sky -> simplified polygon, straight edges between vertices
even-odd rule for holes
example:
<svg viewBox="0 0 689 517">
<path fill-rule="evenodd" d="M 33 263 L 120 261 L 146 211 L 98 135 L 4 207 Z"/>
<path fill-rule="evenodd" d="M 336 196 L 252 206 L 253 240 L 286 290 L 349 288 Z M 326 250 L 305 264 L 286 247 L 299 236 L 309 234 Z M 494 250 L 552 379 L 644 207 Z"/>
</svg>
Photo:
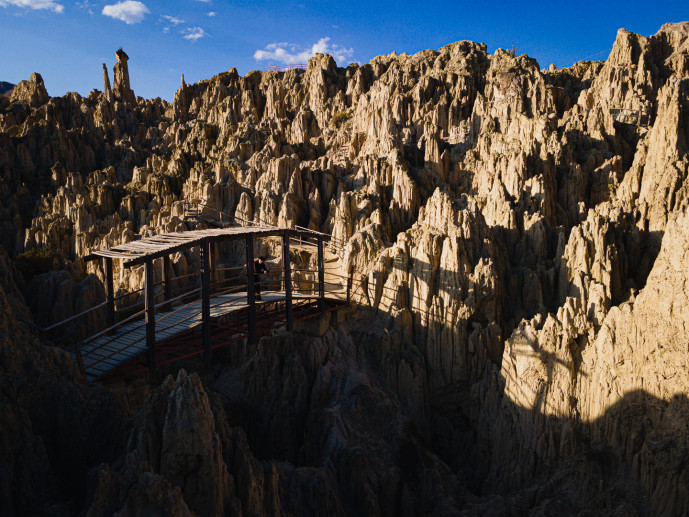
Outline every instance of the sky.
<svg viewBox="0 0 689 517">
<path fill-rule="evenodd" d="M 492 54 L 497 48 L 512 49 L 537 59 L 542 69 L 553 63 L 560 69 L 583 59 L 606 59 L 620 27 L 649 37 L 666 22 L 689 21 L 689 1 L 536 1 L 488 2 L 466 1 L 309 1 L 139 0 L 0 0 L 0 81 L 16 83 L 39 71 L 51 96 L 58 96 L 74 90 L 84 96 L 94 89 L 103 90 L 102 63 L 107 63 L 111 80 L 116 50 L 122 47 L 129 56 L 131 87 L 139 97 L 172 100 L 183 73 L 187 83 L 194 83 L 235 67 L 241 75 L 273 65 L 303 63 L 315 52 L 331 53 L 341 67 L 353 62 L 364 64 L 377 55 L 434 49 L 462 39 L 485 43 Z"/>
</svg>

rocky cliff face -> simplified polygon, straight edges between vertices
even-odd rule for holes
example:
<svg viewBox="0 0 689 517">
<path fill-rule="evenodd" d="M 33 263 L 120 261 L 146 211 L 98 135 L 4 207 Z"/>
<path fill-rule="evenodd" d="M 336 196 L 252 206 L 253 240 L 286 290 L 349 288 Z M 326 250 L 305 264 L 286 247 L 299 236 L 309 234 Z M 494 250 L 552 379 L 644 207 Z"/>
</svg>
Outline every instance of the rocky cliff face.
<svg viewBox="0 0 689 517">
<path fill-rule="evenodd" d="M 13 88 L 15 87 L 15 85 L 11 83 L 4 81 L 0 81 L 0 95 L 11 96 Z"/>
<path fill-rule="evenodd" d="M 239 74 L 233 69 L 191 86 L 183 81 L 172 103 L 136 98 L 130 88 L 126 53 L 118 51 L 113 87 L 82 97 L 49 98 L 39 74 L 17 85 L 10 99 L 0 98 L 0 242 L 13 256 L 37 246 L 56 252 L 55 272 L 34 277 L 24 292 L 53 293 L 29 304 L 40 323 L 83 309 L 103 272 L 97 263 L 83 264 L 85 254 L 148 234 L 186 229 L 182 200 L 197 200 L 241 219 L 319 229 L 346 243 L 340 262 L 343 274 L 352 272 L 362 286 L 353 295 L 367 324 L 336 325 L 318 340 L 298 335 L 268 339 L 208 379 L 182 374 L 155 389 L 132 425 L 128 445 L 117 450 L 126 463 L 99 467 L 88 504 L 92 515 L 134 512 L 138 507 L 168 503 L 180 514 L 254 514 L 400 514 L 548 514 L 559 507 L 564 513 L 681 514 L 689 508 L 686 367 L 689 353 L 684 337 L 689 153 L 689 23 L 665 24 L 656 35 L 645 37 L 620 29 L 606 62 L 580 62 L 564 70 L 541 70 L 533 59 L 500 50 L 491 55 L 481 43 L 461 42 L 412 55 L 381 55 L 365 65 L 338 69 L 331 56 L 315 55 L 305 70 Z M 140 272 L 115 271 L 119 289 L 139 288 Z M 196 257 L 177 254 L 175 270 L 182 275 Z M 72 293 L 60 314 L 49 314 L 58 295 Z M 8 317 L 5 328 L 15 329 L 19 322 Z"/>
</svg>

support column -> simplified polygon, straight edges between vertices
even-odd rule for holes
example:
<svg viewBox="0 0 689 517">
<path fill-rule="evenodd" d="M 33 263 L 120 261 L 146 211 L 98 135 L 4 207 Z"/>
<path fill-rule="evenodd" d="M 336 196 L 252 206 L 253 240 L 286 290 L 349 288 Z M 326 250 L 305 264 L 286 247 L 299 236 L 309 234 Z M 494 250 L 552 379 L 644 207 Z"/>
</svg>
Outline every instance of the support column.
<svg viewBox="0 0 689 517">
<path fill-rule="evenodd" d="M 149 371 L 152 372 L 156 369 L 157 361 L 155 347 L 155 312 L 154 289 L 154 272 L 152 260 L 148 259 L 145 263 L 144 293 L 145 307 L 146 338 L 148 353 L 148 363 Z"/>
<path fill-rule="evenodd" d="M 211 360 L 210 321 L 210 242 L 205 238 L 201 243 L 200 250 L 202 266 L 201 290 L 202 304 L 202 334 L 204 353 L 204 358 L 209 361 Z"/>
<path fill-rule="evenodd" d="M 289 240 L 290 238 L 289 231 L 285 231 L 283 235 L 283 269 L 285 293 L 286 315 L 286 327 L 288 331 L 293 331 L 292 301 L 291 269 L 291 264 Z"/>
<path fill-rule="evenodd" d="M 106 309 L 106 328 L 112 327 L 115 323 L 115 307 L 114 292 L 113 269 L 113 259 L 109 257 L 105 257 L 105 277 L 106 299 L 107 304 Z"/>
<path fill-rule="evenodd" d="M 256 312 L 255 297 L 254 274 L 254 241 L 253 234 L 249 233 L 246 238 L 246 259 L 247 281 L 248 324 L 248 341 L 250 345 L 256 343 Z"/>
<path fill-rule="evenodd" d="M 319 308 L 322 315 L 325 311 L 325 302 L 324 279 L 324 259 L 323 240 L 322 236 L 318 236 L 317 242 L 318 246 L 318 286 Z"/>
<path fill-rule="evenodd" d="M 172 267 L 170 258 L 167 255 L 163 257 L 163 278 L 164 296 L 164 300 L 167 301 L 172 298 Z M 166 303 L 163 307 L 163 312 L 167 312 L 171 311 L 172 307 L 170 303 Z"/>
</svg>

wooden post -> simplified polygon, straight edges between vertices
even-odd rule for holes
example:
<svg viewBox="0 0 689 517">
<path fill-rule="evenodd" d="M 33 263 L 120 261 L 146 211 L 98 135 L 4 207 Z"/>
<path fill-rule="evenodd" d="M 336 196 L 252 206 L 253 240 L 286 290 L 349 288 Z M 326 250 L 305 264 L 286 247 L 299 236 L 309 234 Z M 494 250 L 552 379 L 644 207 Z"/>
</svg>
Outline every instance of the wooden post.
<svg viewBox="0 0 689 517">
<path fill-rule="evenodd" d="M 286 304 L 286 326 L 288 331 L 293 331 L 292 301 L 291 269 L 290 247 L 289 242 L 289 231 L 285 231 L 283 235 L 283 268 Z"/>
<path fill-rule="evenodd" d="M 163 276 L 164 296 L 164 300 L 167 301 L 172 298 L 172 267 L 170 257 L 167 255 L 163 257 Z M 163 307 L 163 312 L 169 312 L 172 308 L 170 303 L 166 303 Z"/>
<path fill-rule="evenodd" d="M 254 344 L 256 341 L 256 312 L 255 297 L 254 274 L 254 243 L 253 234 L 249 233 L 246 238 L 246 259 L 247 281 L 248 324 L 248 340 L 249 344 Z"/>
<path fill-rule="evenodd" d="M 202 334 L 204 353 L 204 358 L 209 361 L 211 360 L 210 323 L 210 256 L 210 242 L 205 238 L 201 243 L 200 249 L 202 266 L 201 292 L 202 298 Z"/>
<path fill-rule="evenodd" d="M 145 264 L 144 293 L 145 305 L 146 338 L 148 353 L 148 361 L 149 371 L 152 372 L 156 369 L 157 363 L 155 344 L 155 312 L 154 289 L 154 273 L 153 264 L 151 259 L 146 259 Z"/>
<path fill-rule="evenodd" d="M 318 249 L 318 270 L 319 308 L 322 315 L 325 311 L 325 306 L 324 277 L 324 265 L 323 242 L 323 238 L 319 235 L 317 239 Z"/>
<path fill-rule="evenodd" d="M 107 304 L 106 309 L 107 314 L 106 317 L 106 324 L 108 328 L 115 324 L 115 307 L 114 292 L 113 269 L 113 260 L 109 257 L 105 257 L 105 274 L 106 300 Z"/>
</svg>

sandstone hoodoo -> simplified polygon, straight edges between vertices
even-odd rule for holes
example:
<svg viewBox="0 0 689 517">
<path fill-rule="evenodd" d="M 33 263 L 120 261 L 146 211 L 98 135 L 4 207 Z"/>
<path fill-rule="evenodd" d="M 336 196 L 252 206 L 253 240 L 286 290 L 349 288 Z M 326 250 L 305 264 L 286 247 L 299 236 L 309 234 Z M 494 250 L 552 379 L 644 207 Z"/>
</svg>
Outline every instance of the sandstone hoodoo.
<svg viewBox="0 0 689 517">
<path fill-rule="evenodd" d="M 649 38 L 620 29 L 607 59 L 544 69 L 531 57 L 464 40 L 413 55 L 392 53 L 341 69 L 330 55 L 314 54 L 306 67 L 239 74 L 235 68 L 194 84 L 182 82 L 172 102 L 137 98 L 131 88 L 127 53 L 117 50 L 112 85 L 103 64 L 104 90 L 51 98 L 38 72 L 0 98 L 0 503 L 8 515 L 684 515 L 689 512 L 689 349 L 686 337 L 689 319 L 689 22 L 666 24 Z M 90 354 L 116 374 L 94 373 L 85 357 L 98 338 L 107 343 Z M 142 346 L 116 350 L 110 345 L 125 336 Z"/>
<path fill-rule="evenodd" d="M 136 101 L 134 93 L 131 89 L 130 84 L 129 72 L 127 63 L 129 58 L 121 47 L 115 54 L 117 61 L 114 67 L 114 76 L 113 89 L 112 93 L 115 99 L 134 104 Z M 106 94 L 108 93 L 109 87 L 109 80 L 106 72 L 104 80 L 105 79 Z"/>
</svg>

